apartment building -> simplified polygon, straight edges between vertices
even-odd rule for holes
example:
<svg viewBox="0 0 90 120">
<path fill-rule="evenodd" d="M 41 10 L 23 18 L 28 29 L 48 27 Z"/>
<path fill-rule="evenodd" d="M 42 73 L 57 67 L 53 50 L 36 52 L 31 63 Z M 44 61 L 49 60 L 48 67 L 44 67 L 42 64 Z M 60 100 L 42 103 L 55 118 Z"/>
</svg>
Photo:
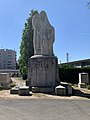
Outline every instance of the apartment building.
<svg viewBox="0 0 90 120">
<path fill-rule="evenodd" d="M 16 51 L 15 50 L 7 49 L 0 49 L 0 69 L 16 69 Z"/>
</svg>

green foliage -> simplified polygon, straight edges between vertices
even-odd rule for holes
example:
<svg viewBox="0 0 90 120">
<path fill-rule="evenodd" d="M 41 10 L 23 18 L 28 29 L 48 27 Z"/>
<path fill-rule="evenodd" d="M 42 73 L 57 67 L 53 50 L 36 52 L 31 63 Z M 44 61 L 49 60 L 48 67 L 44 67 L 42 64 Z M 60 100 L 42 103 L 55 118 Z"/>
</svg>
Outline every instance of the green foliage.
<svg viewBox="0 0 90 120">
<path fill-rule="evenodd" d="M 88 8 L 90 8 L 90 1 L 88 1 L 87 4 Z"/>
<path fill-rule="evenodd" d="M 31 13 L 28 19 L 27 18 L 27 22 L 25 24 L 22 35 L 22 39 L 20 47 L 20 51 L 19 64 L 21 75 L 24 76 L 22 77 L 26 79 L 27 78 L 27 74 L 28 60 L 34 53 L 33 44 L 33 32 L 32 21 L 32 17 L 39 12 L 35 10 L 36 11 L 32 10 L 31 9 Z"/>
<path fill-rule="evenodd" d="M 73 84 L 77 84 L 79 82 L 79 73 L 85 72 L 89 74 L 90 77 L 90 68 L 65 68 L 65 67 L 59 67 L 59 76 L 61 81 L 63 81 L 63 82 L 73 83 Z M 89 78 L 90 79 L 90 78 Z M 90 81 L 90 80 L 89 81 Z"/>
<path fill-rule="evenodd" d="M 11 83 L 10 86 L 10 88 L 15 87 L 17 85 L 15 83 Z"/>
<path fill-rule="evenodd" d="M 16 69 L 19 69 L 19 64 L 20 63 L 16 62 Z"/>
<path fill-rule="evenodd" d="M 90 90 L 90 85 L 87 85 L 86 88 Z"/>
<path fill-rule="evenodd" d="M 71 64 L 67 64 L 69 63 L 65 64 L 60 64 L 59 67 L 62 68 L 73 68 L 75 67 Z"/>
</svg>

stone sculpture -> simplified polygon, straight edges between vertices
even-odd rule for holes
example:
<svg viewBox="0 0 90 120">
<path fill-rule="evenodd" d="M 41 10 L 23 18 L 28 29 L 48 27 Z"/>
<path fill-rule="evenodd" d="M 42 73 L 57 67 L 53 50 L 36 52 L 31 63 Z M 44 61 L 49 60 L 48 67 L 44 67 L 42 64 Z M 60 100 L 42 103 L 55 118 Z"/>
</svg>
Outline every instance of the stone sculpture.
<svg viewBox="0 0 90 120">
<path fill-rule="evenodd" d="M 33 40 L 34 50 L 34 55 L 47 55 L 52 56 L 53 54 L 53 43 L 55 38 L 54 37 L 54 27 L 50 25 L 50 24 L 47 17 L 46 13 L 43 11 L 39 14 L 37 14 L 33 17 L 32 22 L 32 23 L 34 30 L 34 36 Z"/>
<path fill-rule="evenodd" d="M 43 11 L 39 14 L 35 14 L 37 15 L 33 16 L 32 20 L 32 24 L 34 29 L 33 44 L 34 48 L 34 56 L 33 56 L 29 59 L 28 66 L 28 78 L 27 85 L 28 83 L 31 88 L 32 86 L 32 91 L 35 92 L 35 91 L 42 92 L 48 92 L 48 93 L 52 91 L 53 92 L 56 85 L 60 84 L 58 72 L 58 62 L 57 57 L 54 56 L 53 51 L 54 36 L 54 27 L 51 26 L 48 20 L 46 13 Z"/>
</svg>

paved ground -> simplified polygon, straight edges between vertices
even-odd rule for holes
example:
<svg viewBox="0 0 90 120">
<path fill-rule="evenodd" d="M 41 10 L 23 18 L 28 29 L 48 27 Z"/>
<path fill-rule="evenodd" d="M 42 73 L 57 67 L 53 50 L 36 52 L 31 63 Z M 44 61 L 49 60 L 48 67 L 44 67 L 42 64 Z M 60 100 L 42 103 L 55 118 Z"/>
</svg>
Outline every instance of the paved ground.
<svg viewBox="0 0 90 120">
<path fill-rule="evenodd" d="M 12 95 L 9 90 L 6 90 L 0 91 L 0 120 L 90 120 L 90 91 L 85 90 L 83 89 L 81 90 L 77 89 L 76 94 L 78 96 L 72 96 L 66 97 L 68 96 L 58 96 L 45 94 L 39 93 L 35 93 L 31 96 L 26 96 Z M 22 84 L 24 83 L 17 79 L 13 79 L 13 81 L 17 83 L 17 85 L 24 85 Z"/>
<path fill-rule="evenodd" d="M 0 99 L 0 120 L 90 120 L 90 100 L 65 100 L 45 99 Z"/>
</svg>

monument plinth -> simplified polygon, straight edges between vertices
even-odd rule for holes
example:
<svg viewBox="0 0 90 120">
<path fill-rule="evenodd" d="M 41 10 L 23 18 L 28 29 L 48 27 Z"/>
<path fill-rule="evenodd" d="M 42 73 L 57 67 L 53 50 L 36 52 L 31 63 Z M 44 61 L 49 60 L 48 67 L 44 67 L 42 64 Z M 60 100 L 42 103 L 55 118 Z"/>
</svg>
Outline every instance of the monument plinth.
<svg viewBox="0 0 90 120">
<path fill-rule="evenodd" d="M 43 11 L 39 14 L 35 14 L 37 15 L 33 16 L 32 23 L 34 30 L 33 44 L 34 48 L 34 56 L 33 56 L 29 59 L 28 68 L 28 79 L 29 83 L 28 81 L 30 87 L 33 87 L 33 91 L 35 91 L 35 90 L 39 92 L 47 92 L 54 91 L 54 89 L 52 89 L 53 88 L 59 84 L 60 84 L 58 70 L 58 61 L 57 57 L 54 56 L 53 51 L 54 36 L 54 27 L 50 25 L 50 24 L 47 17 L 46 13 Z M 47 91 L 47 87 L 48 88 L 51 88 L 51 89 L 48 89 L 50 91 Z M 36 87 L 37 89 L 34 88 Z"/>
</svg>

